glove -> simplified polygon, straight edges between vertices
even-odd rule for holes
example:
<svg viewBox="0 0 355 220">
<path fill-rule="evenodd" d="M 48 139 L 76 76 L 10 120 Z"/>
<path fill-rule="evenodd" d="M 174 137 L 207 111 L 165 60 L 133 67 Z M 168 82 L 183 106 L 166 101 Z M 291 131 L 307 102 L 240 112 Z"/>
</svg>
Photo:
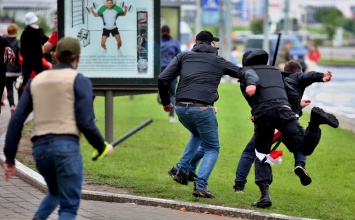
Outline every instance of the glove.
<svg viewBox="0 0 355 220">
<path fill-rule="evenodd" d="M 95 160 L 99 160 L 105 157 L 105 156 L 109 156 L 113 151 L 113 146 L 107 142 L 105 140 L 104 145 L 105 143 L 104 149 L 101 153 L 96 149 L 93 151 L 92 156 L 92 160 L 97 161 Z"/>
<path fill-rule="evenodd" d="M 269 163 L 270 165 L 279 164 L 282 162 L 281 156 L 283 155 L 283 151 L 279 150 L 274 150 L 269 153 L 271 154 L 266 155 L 266 163 Z"/>
</svg>

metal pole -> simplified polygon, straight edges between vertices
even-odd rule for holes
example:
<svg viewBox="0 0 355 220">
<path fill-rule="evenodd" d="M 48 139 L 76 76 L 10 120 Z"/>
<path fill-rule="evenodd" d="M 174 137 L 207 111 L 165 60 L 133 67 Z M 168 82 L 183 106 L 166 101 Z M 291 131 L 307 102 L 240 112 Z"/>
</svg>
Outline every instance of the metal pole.
<svg viewBox="0 0 355 220">
<path fill-rule="evenodd" d="M 225 9 L 225 25 L 226 43 L 226 48 L 225 46 L 227 56 L 225 57 L 227 60 L 231 60 L 232 42 L 231 36 L 232 30 L 232 18 L 231 13 L 232 5 L 231 0 L 226 0 Z"/>
<path fill-rule="evenodd" d="M 287 36 L 289 29 L 289 0 L 285 0 L 285 17 L 284 21 L 285 33 Z"/>
<path fill-rule="evenodd" d="M 264 35 L 263 44 L 263 49 L 269 53 L 270 49 L 269 51 L 269 0 L 265 0 L 264 3 L 264 13 L 263 30 Z"/>
<path fill-rule="evenodd" d="M 105 138 L 107 142 L 112 142 L 113 140 L 113 133 L 114 115 L 114 107 L 113 102 L 114 104 L 113 95 L 113 91 L 111 90 L 106 90 L 105 93 Z"/>
<path fill-rule="evenodd" d="M 196 11 L 195 26 L 195 34 L 193 35 L 197 35 L 201 30 L 201 17 L 202 11 L 201 4 L 201 0 L 196 0 Z"/>
</svg>

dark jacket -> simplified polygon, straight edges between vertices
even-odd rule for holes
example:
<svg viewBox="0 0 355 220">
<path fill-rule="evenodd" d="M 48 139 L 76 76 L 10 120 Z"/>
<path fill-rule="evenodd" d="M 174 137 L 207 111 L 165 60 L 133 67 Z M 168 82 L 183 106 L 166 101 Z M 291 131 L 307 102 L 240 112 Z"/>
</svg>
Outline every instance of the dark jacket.
<svg viewBox="0 0 355 220">
<path fill-rule="evenodd" d="M 244 54 L 242 62 L 244 68 L 254 69 L 260 79 L 257 88 L 256 93 L 253 97 L 249 97 L 244 93 L 246 85 L 242 82 L 240 84 L 241 89 L 244 96 L 246 98 L 252 109 L 252 115 L 257 115 L 264 112 L 269 110 L 275 108 L 282 106 L 289 106 L 294 113 L 298 114 L 300 110 L 300 98 L 297 92 L 286 82 L 282 76 L 280 71 L 276 68 L 267 64 L 269 57 L 266 51 L 262 50 L 257 50 L 253 51 L 249 51 Z"/>
<path fill-rule="evenodd" d="M 23 62 L 21 66 L 36 70 L 39 69 L 43 69 L 42 59 L 43 57 L 42 45 L 47 42 L 49 38 L 45 35 L 43 29 L 39 28 L 38 29 L 34 28 L 29 25 L 28 25 L 23 32 L 20 39 L 21 45 L 21 54 L 23 58 Z"/>
<path fill-rule="evenodd" d="M 21 72 L 21 65 L 19 63 L 19 55 L 21 47 L 20 45 L 20 41 L 15 38 L 17 37 L 6 37 L 7 41 L 8 39 L 9 44 L 13 51 L 16 57 L 15 62 L 13 64 L 9 65 L 7 65 L 7 72 L 17 73 Z"/>
<path fill-rule="evenodd" d="M 92 102 L 92 97 L 93 97 L 91 81 L 81 74 L 78 74 L 75 80 L 74 85 L 75 101 L 74 105 L 76 122 L 79 129 L 84 135 L 90 144 L 101 153 L 105 145 L 104 144 L 104 140 L 96 126 L 94 120 L 94 116 Z M 30 81 L 28 86 L 27 86 L 25 91 L 22 95 L 19 103 L 9 123 L 5 141 L 4 153 L 6 157 L 6 163 L 14 164 L 16 154 L 21 136 L 21 131 L 23 127 L 23 124 L 33 109 Z M 60 139 L 63 140 L 73 140 L 78 141 L 78 137 L 71 135 L 47 134 L 49 135 L 37 136 L 33 137 L 31 140 L 34 144 L 47 143 L 51 141 Z M 52 69 L 59 69 L 70 68 L 71 66 L 67 64 L 59 64 Z"/>
<path fill-rule="evenodd" d="M 282 74 L 285 78 L 285 80 L 292 88 L 296 90 L 299 95 L 300 99 L 302 99 L 304 92 L 307 87 L 311 85 L 315 82 L 323 82 L 324 73 L 322 73 L 314 71 L 311 71 L 306 73 L 302 72 L 297 73 L 287 72 L 282 72 Z M 299 117 L 300 116 L 302 115 L 302 108 L 300 107 Z"/>
<path fill-rule="evenodd" d="M 195 101 L 212 105 L 218 100 L 219 96 L 217 90 L 221 79 L 225 74 L 235 78 L 239 78 L 239 80 L 245 82 L 246 85 L 256 85 L 258 82 L 258 78 L 254 71 L 250 69 L 246 69 L 239 67 L 219 56 L 216 48 L 206 43 L 201 43 L 195 45 L 191 51 L 177 55 L 170 63 L 164 71 L 159 75 L 158 82 L 159 93 L 164 107 L 170 103 L 169 87 L 171 82 L 179 76 L 180 76 L 179 82 L 176 93 L 176 102 L 185 101 Z"/>
</svg>

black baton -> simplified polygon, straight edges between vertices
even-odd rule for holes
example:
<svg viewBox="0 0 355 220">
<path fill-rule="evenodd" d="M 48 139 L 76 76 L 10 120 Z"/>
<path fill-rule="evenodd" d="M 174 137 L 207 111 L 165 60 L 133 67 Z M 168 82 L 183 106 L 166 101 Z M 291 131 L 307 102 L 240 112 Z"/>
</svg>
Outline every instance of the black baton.
<svg viewBox="0 0 355 220">
<path fill-rule="evenodd" d="M 154 121 L 151 119 L 150 119 L 146 121 L 140 125 L 128 132 L 116 140 L 111 143 L 111 144 L 114 148 L 116 146 L 134 134 L 148 125 Z M 98 154 L 91 159 L 95 161 L 96 161 L 99 156 L 101 155 Z"/>
</svg>

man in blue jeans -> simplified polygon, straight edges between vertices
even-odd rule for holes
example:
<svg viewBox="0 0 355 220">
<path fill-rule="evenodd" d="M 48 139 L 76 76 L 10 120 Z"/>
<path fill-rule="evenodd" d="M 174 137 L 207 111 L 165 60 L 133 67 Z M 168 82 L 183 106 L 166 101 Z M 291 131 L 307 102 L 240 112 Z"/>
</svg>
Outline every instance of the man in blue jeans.
<svg viewBox="0 0 355 220">
<path fill-rule="evenodd" d="M 245 91 L 246 95 L 250 96 L 254 95 L 258 78 L 252 69 L 247 70 L 236 66 L 218 55 L 218 51 L 214 44 L 220 40 L 207 31 L 201 31 L 196 37 L 196 44 L 190 52 L 178 54 L 158 77 L 158 88 L 162 103 L 166 112 L 171 112 L 174 107 L 170 100 L 169 89 L 171 82 L 179 76 L 180 76 L 179 82 L 176 93 L 175 111 L 181 123 L 191 134 L 182 157 L 176 165 L 177 173 L 173 176 L 173 180 L 184 185 L 188 185 L 188 172 L 190 169 L 190 162 L 196 153 L 199 147 L 203 152 L 203 156 L 195 183 L 193 194 L 195 197 L 215 198 L 207 188 L 208 180 L 217 160 L 220 148 L 218 132 L 218 124 L 215 112 L 214 103 L 218 100 L 219 96 L 217 90 L 219 84 L 222 77 L 226 75 L 237 78 L 244 82 L 246 86 Z"/>
<path fill-rule="evenodd" d="M 38 75 L 28 84 L 14 113 L 9 123 L 5 142 L 4 153 L 6 158 L 4 166 L 6 181 L 15 174 L 15 157 L 18 147 L 24 122 L 33 109 L 33 127 L 31 140 L 33 144 L 33 154 L 37 169 L 47 183 L 48 191 L 35 214 L 33 220 L 47 219 L 59 204 L 59 220 L 75 220 L 80 203 L 82 185 L 84 180 L 82 156 L 80 151 L 79 140 L 82 132 L 94 149 L 93 155 L 100 159 L 113 153 L 113 147 L 104 140 L 94 121 L 92 98 L 92 86 L 90 80 L 76 71 L 80 57 L 80 44 L 75 38 L 65 37 L 57 43 L 55 56 L 59 63 L 53 70 L 47 70 Z"/>
</svg>

